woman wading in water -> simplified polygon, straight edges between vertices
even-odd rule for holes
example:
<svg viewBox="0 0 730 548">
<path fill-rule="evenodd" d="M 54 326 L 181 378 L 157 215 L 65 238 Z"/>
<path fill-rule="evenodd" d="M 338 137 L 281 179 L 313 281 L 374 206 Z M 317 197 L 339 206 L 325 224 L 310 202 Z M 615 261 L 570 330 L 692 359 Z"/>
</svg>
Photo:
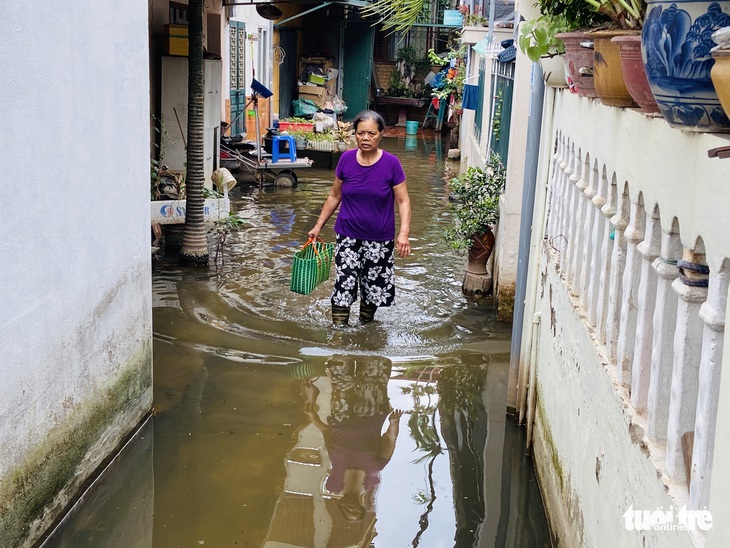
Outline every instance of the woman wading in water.
<svg viewBox="0 0 730 548">
<path fill-rule="evenodd" d="M 336 168 L 334 183 L 315 225 L 308 233 L 310 238 L 317 238 L 322 228 L 339 207 L 334 229 L 336 234 L 335 261 L 336 272 L 332 299 L 332 317 L 334 325 L 348 325 L 351 306 L 360 295 L 359 319 L 362 324 L 372 321 L 378 307 L 389 306 L 394 302 L 395 293 L 394 252 L 404 259 L 411 251 L 409 240 L 411 210 L 404 171 L 397 157 L 379 148 L 385 126 L 383 118 L 374 111 L 362 111 L 355 119 L 353 123 L 358 148 L 343 153 Z M 400 226 L 396 237 L 394 205 L 398 207 Z"/>
</svg>

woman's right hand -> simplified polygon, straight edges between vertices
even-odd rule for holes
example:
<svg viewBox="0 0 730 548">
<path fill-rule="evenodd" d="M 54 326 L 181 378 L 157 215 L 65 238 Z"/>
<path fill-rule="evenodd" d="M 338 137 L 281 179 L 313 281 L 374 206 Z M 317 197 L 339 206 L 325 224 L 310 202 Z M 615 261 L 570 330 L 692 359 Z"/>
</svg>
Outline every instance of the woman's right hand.
<svg viewBox="0 0 730 548">
<path fill-rule="evenodd" d="M 321 229 L 315 226 L 315 227 L 311 229 L 308 233 L 308 237 L 313 240 L 316 240 L 319 236 Z"/>
</svg>

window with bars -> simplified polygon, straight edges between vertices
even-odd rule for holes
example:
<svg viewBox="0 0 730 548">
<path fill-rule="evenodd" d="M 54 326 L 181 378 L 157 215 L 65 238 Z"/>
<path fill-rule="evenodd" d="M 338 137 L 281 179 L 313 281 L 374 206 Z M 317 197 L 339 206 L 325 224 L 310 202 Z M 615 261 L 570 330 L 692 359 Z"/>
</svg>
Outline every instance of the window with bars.
<svg viewBox="0 0 730 548">
<path fill-rule="evenodd" d="M 479 101 L 475 111 L 473 132 L 477 140 L 481 140 L 481 131 L 483 119 L 484 107 L 484 101 L 486 81 L 485 74 L 486 76 L 486 60 L 484 57 L 480 57 L 479 61 L 478 82 L 478 93 Z"/>
<path fill-rule="evenodd" d="M 503 165 L 507 163 L 514 81 L 515 62 L 503 63 L 496 59 L 492 60 L 492 89 L 491 128 L 487 154 L 491 151 L 498 155 Z"/>
</svg>

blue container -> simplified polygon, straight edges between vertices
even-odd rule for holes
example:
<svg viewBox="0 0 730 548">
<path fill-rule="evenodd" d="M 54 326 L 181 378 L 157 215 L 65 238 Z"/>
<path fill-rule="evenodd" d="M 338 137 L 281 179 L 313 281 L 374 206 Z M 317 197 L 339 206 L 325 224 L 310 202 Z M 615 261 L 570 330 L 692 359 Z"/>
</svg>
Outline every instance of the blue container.
<svg viewBox="0 0 730 548">
<path fill-rule="evenodd" d="M 406 121 L 406 135 L 416 135 L 418 131 L 419 122 L 417 121 Z"/>
</svg>

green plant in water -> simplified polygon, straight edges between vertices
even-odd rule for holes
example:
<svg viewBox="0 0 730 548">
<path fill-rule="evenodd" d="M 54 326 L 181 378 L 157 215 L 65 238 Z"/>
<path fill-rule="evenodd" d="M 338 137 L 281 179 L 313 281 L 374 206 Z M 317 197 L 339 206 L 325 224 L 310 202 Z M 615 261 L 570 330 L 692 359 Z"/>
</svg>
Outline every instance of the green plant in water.
<svg viewBox="0 0 730 548">
<path fill-rule="evenodd" d="M 489 161 L 484 169 L 477 167 L 470 167 L 462 174 L 449 180 L 450 188 L 456 199 L 450 205 L 455 225 L 445 231 L 445 237 L 455 251 L 466 251 L 471 245 L 473 237 L 483 234 L 499 220 L 499 197 L 504 188 L 506 177 L 505 169 L 497 155 L 491 152 Z"/>
<path fill-rule="evenodd" d="M 232 232 L 244 229 L 247 225 L 247 221 L 237 215 L 229 215 L 223 219 L 216 221 L 213 230 L 215 234 L 217 242 L 215 260 L 216 266 L 218 263 L 218 258 L 221 257 L 221 266 L 224 262 L 224 252 L 225 246 L 228 236 L 230 236 Z"/>
</svg>

